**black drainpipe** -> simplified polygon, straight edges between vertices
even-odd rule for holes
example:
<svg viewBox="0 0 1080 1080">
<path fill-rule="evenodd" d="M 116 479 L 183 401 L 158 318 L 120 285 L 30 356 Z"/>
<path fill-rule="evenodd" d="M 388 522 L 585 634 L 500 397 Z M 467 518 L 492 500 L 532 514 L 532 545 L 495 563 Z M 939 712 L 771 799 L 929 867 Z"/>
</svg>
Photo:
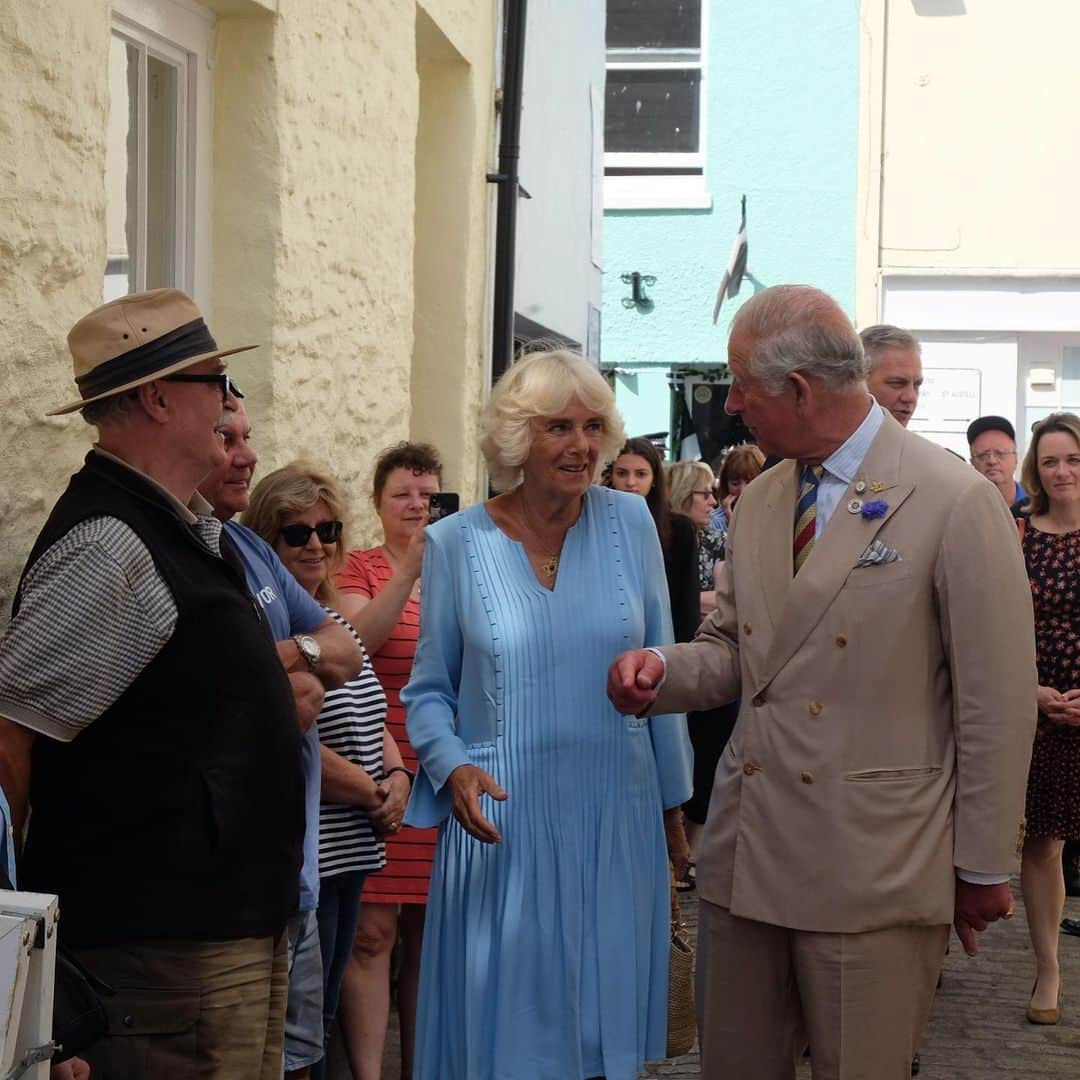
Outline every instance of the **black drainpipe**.
<svg viewBox="0 0 1080 1080">
<path fill-rule="evenodd" d="M 492 352 L 492 383 L 496 381 L 512 361 L 514 350 L 514 280 L 517 206 L 519 190 L 520 125 L 525 44 L 527 0 L 504 0 L 504 55 L 498 172 L 488 174 L 488 181 L 498 185 L 496 220 Z"/>
</svg>

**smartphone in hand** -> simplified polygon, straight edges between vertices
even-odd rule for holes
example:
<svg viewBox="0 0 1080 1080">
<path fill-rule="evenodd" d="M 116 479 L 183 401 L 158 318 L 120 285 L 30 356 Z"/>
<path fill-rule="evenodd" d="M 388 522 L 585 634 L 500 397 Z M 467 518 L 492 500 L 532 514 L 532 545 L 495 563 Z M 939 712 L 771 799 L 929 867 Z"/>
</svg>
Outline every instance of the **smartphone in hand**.
<svg viewBox="0 0 1080 1080">
<path fill-rule="evenodd" d="M 430 524 L 459 511 L 460 500 L 457 492 L 434 492 L 430 497 Z"/>
</svg>

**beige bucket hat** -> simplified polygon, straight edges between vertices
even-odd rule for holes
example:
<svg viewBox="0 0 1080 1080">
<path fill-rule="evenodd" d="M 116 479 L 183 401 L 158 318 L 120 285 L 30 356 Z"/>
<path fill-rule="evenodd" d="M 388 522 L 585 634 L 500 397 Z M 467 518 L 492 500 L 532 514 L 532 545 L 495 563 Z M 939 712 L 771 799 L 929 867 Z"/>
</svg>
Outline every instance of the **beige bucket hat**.
<svg viewBox="0 0 1080 1080">
<path fill-rule="evenodd" d="M 220 349 L 211 334 L 196 303 L 181 290 L 167 288 L 126 295 L 99 307 L 78 321 L 68 335 L 68 345 L 73 359 L 74 377 L 82 398 L 47 414 L 56 415 L 74 412 L 91 403 L 187 368 L 202 361 L 253 349 L 256 344 Z"/>
</svg>

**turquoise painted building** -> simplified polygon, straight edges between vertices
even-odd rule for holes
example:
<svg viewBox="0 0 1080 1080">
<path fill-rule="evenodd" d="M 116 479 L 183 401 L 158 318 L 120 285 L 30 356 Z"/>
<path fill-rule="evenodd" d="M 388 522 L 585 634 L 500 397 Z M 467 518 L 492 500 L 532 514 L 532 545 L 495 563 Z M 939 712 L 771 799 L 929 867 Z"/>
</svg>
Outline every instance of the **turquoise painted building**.
<svg viewBox="0 0 1080 1080">
<path fill-rule="evenodd" d="M 806 282 L 826 290 L 854 315 L 859 84 L 859 5 L 857 0 L 776 0 L 755 4 L 700 0 L 608 0 L 608 61 L 605 124 L 604 288 L 602 366 L 614 374 L 618 402 L 631 435 L 672 428 L 671 373 L 691 370 L 715 374 L 725 363 L 728 324 L 740 304 L 757 289 L 785 282 Z M 739 226 L 741 195 L 747 196 L 748 273 L 737 298 L 724 302 L 717 325 L 712 322 L 713 303 Z M 644 276 L 645 301 L 634 304 L 629 274 Z"/>
</svg>

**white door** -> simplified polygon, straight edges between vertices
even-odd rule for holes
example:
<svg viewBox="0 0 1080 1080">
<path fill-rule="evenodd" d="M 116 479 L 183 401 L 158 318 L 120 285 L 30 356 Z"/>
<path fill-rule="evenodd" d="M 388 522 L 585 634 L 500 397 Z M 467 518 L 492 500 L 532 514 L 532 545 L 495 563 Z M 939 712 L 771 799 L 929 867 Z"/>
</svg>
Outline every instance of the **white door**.
<svg viewBox="0 0 1080 1080">
<path fill-rule="evenodd" d="M 971 421 L 981 415 L 992 414 L 1005 416 L 1012 422 L 1016 411 L 1017 354 L 1016 336 L 1007 334 L 946 334 L 914 330 L 922 349 L 924 380 L 917 407 L 909 425 L 911 430 L 967 458 L 966 430 Z"/>
<path fill-rule="evenodd" d="M 1019 369 L 1017 442 L 1022 453 L 1028 442 L 1032 425 L 1053 412 L 1064 411 L 1080 413 L 1080 333 L 1026 333 L 1018 336 L 1019 354 Z"/>
</svg>

